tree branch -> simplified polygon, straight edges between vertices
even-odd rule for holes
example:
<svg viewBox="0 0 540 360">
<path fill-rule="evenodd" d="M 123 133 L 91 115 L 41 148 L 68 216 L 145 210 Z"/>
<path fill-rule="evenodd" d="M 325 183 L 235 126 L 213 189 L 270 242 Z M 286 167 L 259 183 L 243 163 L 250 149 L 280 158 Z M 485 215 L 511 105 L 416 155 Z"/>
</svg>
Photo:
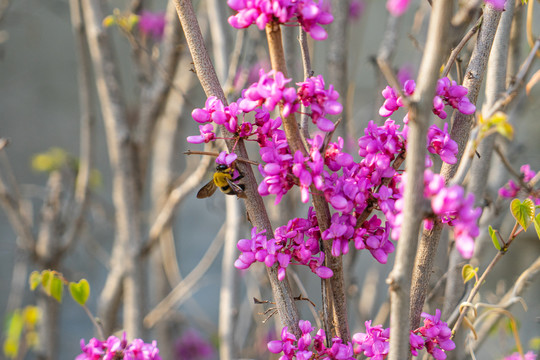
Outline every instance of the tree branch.
<svg viewBox="0 0 540 360">
<path fill-rule="evenodd" d="M 187 0 L 175 0 L 175 4 L 192 56 L 198 77 L 207 96 L 217 96 L 225 105 L 227 102 L 208 54 L 191 2 Z M 273 231 L 261 197 L 257 190 L 257 184 L 251 166 L 239 163 L 238 168 L 244 175 L 245 190 L 247 198 L 245 202 L 247 211 L 252 224 L 259 230 L 265 230 L 268 237 L 273 235 Z M 300 334 L 298 326 L 299 316 L 290 288 L 288 281 L 279 281 L 277 277 L 277 266 L 267 269 L 282 324 L 294 333 Z M 248 159 L 247 152 L 243 140 L 239 139 L 236 148 L 236 153 L 241 157 Z M 226 140 L 229 151 L 234 148 L 234 140 Z M 221 133 L 228 134 L 224 128 L 220 126 Z"/>
<path fill-rule="evenodd" d="M 423 216 L 422 210 L 424 198 L 418 195 L 424 192 L 424 178 L 427 131 L 439 72 L 440 63 L 447 52 L 445 39 L 449 28 L 449 19 L 452 12 L 452 0 L 441 0 L 433 3 L 432 16 L 429 24 L 428 35 L 424 55 L 420 67 L 417 87 L 411 100 L 409 114 L 409 125 L 406 167 L 407 179 L 404 196 L 404 218 L 397 247 L 395 264 L 387 280 L 390 287 L 390 300 L 391 304 L 390 323 L 390 343 L 389 360 L 407 359 L 410 353 L 409 334 L 408 330 L 410 326 L 409 314 L 411 287 L 411 279 L 418 242 L 420 227 Z"/>
</svg>

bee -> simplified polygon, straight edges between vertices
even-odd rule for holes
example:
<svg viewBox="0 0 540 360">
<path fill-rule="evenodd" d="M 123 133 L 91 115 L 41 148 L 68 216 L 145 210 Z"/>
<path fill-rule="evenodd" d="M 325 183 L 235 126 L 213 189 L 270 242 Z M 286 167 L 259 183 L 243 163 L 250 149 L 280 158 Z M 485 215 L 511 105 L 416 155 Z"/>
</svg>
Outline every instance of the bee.
<svg viewBox="0 0 540 360">
<path fill-rule="evenodd" d="M 245 188 L 245 184 L 236 184 L 235 182 L 244 177 L 239 171 L 239 176 L 233 178 L 234 169 L 223 164 L 218 164 L 213 175 L 213 179 L 210 181 L 199 190 L 197 194 L 197 198 L 206 198 L 212 196 L 218 187 L 225 195 L 235 195 L 240 198 L 247 198 L 244 192 Z"/>
</svg>

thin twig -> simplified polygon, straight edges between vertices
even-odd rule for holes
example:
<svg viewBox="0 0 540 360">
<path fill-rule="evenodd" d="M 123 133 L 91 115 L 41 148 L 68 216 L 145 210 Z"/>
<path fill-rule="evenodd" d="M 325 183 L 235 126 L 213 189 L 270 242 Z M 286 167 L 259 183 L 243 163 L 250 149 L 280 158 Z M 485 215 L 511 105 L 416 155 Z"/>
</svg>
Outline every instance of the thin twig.
<svg viewBox="0 0 540 360">
<path fill-rule="evenodd" d="M 483 19 L 482 15 L 477 21 L 473 27 L 465 34 L 460 42 L 452 51 L 449 58 L 444 66 L 444 69 L 441 77 L 446 77 L 449 73 L 454 62 L 463 48 L 464 48 L 468 41 L 477 33 L 481 26 Z"/>
<path fill-rule="evenodd" d="M 88 55 L 88 45 L 86 39 L 86 33 L 82 16 L 80 0 L 70 0 L 70 14 L 77 51 L 78 62 L 77 75 L 79 93 L 80 113 L 80 157 L 75 186 L 75 202 L 72 204 L 73 208 L 68 215 L 72 218 L 64 221 L 68 226 L 63 236 L 62 247 L 57 254 L 60 256 L 71 248 L 79 237 L 80 232 L 82 228 L 83 220 L 87 205 L 90 177 L 92 165 L 92 150 L 94 134 L 95 113 L 93 109 L 94 101 L 93 90 L 91 86 L 92 81 L 91 76 L 91 62 Z"/>
<path fill-rule="evenodd" d="M 204 151 L 196 151 L 188 150 L 184 152 L 184 154 L 189 155 L 205 155 L 214 157 L 218 157 L 220 153 L 216 152 Z M 253 165 L 258 166 L 259 164 L 258 162 L 247 159 L 241 157 L 237 157 L 236 161 L 242 162 Z"/>
<path fill-rule="evenodd" d="M 509 238 L 502 248 L 497 253 L 478 280 L 473 288 L 470 292 L 467 298 L 466 302 L 471 303 L 478 292 L 481 286 L 484 285 L 484 282 L 488 274 L 490 274 L 497 262 L 506 254 L 509 247 L 517 235 L 519 226 L 517 222 L 516 222 Z M 452 333 L 455 335 L 456 332 L 459 328 L 467 312 L 466 310 L 462 310 L 452 329 Z M 452 323 L 451 319 L 449 319 L 448 323 Z"/>
<path fill-rule="evenodd" d="M 234 331 L 237 319 L 233 310 L 236 306 L 237 294 L 237 285 L 239 273 L 234 266 L 235 256 L 237 248 L 236 245 L 239 238 L 240 228 L 240 203 L 233 197 L 227 197 L 226 202 L 226 207 L 227 213 L 223 255 L 222 258 L 222 265 L 221 284 L 219 300 L 219 320 L 218 331 L 220 342 L 220 359 L 227 360 L 232 360 L 236 352 L 234 346 Z"/>
<path fill-rule="evenodd" d="M 488 119 L 494 114 L 498 111 L 503 109 L 509 105 L 516 97 L 519 89 L 524 85 L 524 79 L 528 72 L 535 58 L 535 54 L 540 47 L 540 37 L 538 37 L 527 57 L 521 66 L 512 85 L 507 89 L 505 93 L 501 96 L 485 114 L 485 118 Z"/>
<path fill-rule="evenodd" d="M 235 89 L 233 88 L 236 77 L 240 68 L 240 59 L 242 54 L 242 50 L 244 43 L 245 31 L 238 31 L 236 37 L 234 48 L 230 58 L 230 61 L 227 78 L 224 85 L 225 95 L 228 97 Z"/>
<path fill-rule="evenodd" d="M 11 192 L 7 187 L 0 173 L 0 204 L 2 205 L 15 232 L 20 239 L 21 248 L 27 251 L 34 256 L 35 254 L 35 248 L 36 240 L 30 224 L 22 212 L 20 200 L 12 195 L 17 195 L 16 191 Z M 4 150 L 0 150 L 1 154 L 0 156 L 5 156 Z"/>
<path fill-rule="evenodd" d="M 528 193 L 531 189 L 532 190 L 528 184 L 524 182 L 523 177 L 523 175 L 516 171 L 510 163 L 510 162 L 507 158 L 502 152 L 500 146 L 496 145 L 494 149 L 503 164 L 506 168 L 514 177 L 519 183 L 521 188 L 527 189 Z"/>
<path fill-rule="evenodd" d="M 169 294 L 154 307 L 144 318 L 144 323 L 146 327 L 151 328 L 159 321 L 175 306 L 186 296 L 192 294 L 192 288 L 197 285 L 197 284 L 216 259 L 223 244 L 225 227 L 225 224 L 223 224 L 209 247 L 194 269 L 179 283 L 173 288 Z"/>
<path fill-rule="evenodd" d="M 292 277 L 301 293 L 307 295 L 308 294 L 303 284 L 298 275 L 294 270 L 290 269 L 288 269 L 288 274 Z M 309 309 L 312 315 L 316 322 L 318 328 L 322 328 L 323 326 L 322 322 L 320 318 L 320 317 L 315 310 L 315 306 L 312 302 L 313 307 L 309 307 Z"/>
<path fill-rule="evenodd" d="M 390 86 L 397 91 L 402 100 L 404 105 L 408 107 L 410 102 L 408 97 L 403 91 L 402 86 L 397 78 L 395 73 L 385 59 L 381 58 L 377 58 L 377 64 L 383 75 L 387 81 Z"/>
<path fill-rule="evenodd" d="M 529 46 L 534 47 L 534 41 L 533 28 L 534 14 L 533 16 L 534 1 L 529 1 L 527 11 L 526 29 L 527 39 Z M 540 57 L 540 50 L 536 49 L 538 50 L 535 50 L 536 56 Z"/>
<path fill-rule="evenodd" d="M 534 47 L 530 51 L 528 56 L 522 64 L 518 73 L 516 76 L 514 81 L 503 94 L 500 95 L 498 100 L 493 103 L 485 113 L 484 119 L 488 119 L 494 115 L 498 111 L 502 110 L 509 105 L 512 101 L 516 99 L 519 90 L 524 84 L 524 79 L 534 60 L 536 51 L 540 46 L 540 37 L 536 42 Z M 448 184 L 460 184 L 465 177 L 467 171 L 475 152 L 473 146 L 478 135 L 478 130 L 472 132 L 473 136 L 468 141 L 457 169 L 451 180 L 449 180 Z"/>
<path fill-rule="evenodd" d="M 144 243 L 139 252 L 140 256 L 146 256 L 158 241 L 159 237 L 162 232 L 170 222 L 176 209 L 182 200 L 201 183 L 211 163 L 209 157 L 203 157 L 196 169 L 182 182 L 170 192 L 165 203 L 159 212 L 149 230 L 148 240 Z"/>
<path fill-rule="evenodd" d="M 102 340 L 106 339 L 106 338 L 102 325 L 93 315 L 89 309 L 86 305 L 82 305 L 82 309 L 83 308 L 93 324 L 98 334 L 98 339 L 102 339 Z"/>
<path fill-rule="evenodd" d="M 524 270 L 515 282 L 514 286 L 505 294 L 497 305 L 499 307 L 504 308 L 508 308 L 516 302 L 533 281 L 540 273 L 540 257 L 538 257 L 528 268 Z M 481 327 L 477 328 L 478 340 L 471 346 L 475 349 L 479 348 L 480 346 L 492 331 L 493 328 L 501 318 L 500 313 L 485 320 Z"/>
<path fill-rule="evenodd" d="M 312 75 L 312 71 L 309 50 L 306 32 L 299 26 L 299 40 L 301 52 L 302 61 L 304 72 L 304 79 L 306 80 Z M 309 125 L 309 114 L 307 113 L 307 109 L 302 103 L 301 110 L 301 124 L 300 126 L 302 135 L 303 137 L 304 145 L 306 147 L 307 141 L 310 137 L 308 125 Z"/>
</svg>

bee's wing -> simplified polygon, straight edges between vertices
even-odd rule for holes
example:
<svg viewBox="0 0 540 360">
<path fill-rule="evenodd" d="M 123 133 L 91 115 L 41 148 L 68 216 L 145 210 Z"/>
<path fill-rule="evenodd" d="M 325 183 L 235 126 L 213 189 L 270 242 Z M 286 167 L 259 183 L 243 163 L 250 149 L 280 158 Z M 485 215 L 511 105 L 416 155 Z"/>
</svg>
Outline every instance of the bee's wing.
<svg viewBox="0 0 540 360">
<path fill-rule="evenodd" d="M 211 181 L 210 181 L 199 190 L 196 196 L 196 197 L 200 199 L 209 197 L 214 194 L 215 190 L 216 192 L 217 187 L 212 179 Z"/>
<path fill-rule="evenodd" d="M 243 188 L 229 179 L 228 178 L 226 179 L 228 184 L 231 188 L 235 195 L 240 198 L 246 198 L 246 196 Z"/>
</svg>

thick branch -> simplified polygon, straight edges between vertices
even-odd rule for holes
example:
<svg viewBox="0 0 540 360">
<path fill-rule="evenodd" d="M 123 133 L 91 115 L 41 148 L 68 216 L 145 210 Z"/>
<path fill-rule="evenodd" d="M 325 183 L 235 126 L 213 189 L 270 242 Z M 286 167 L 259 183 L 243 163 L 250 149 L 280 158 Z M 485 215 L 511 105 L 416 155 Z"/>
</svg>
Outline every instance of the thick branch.
<svg viewBox="0 0 540 360">
<path fill-rule="evenodd" d="M 226 105 L 225 96 L 221 87 L 207 51 L 204 42 L 191 2 L 187 0 L 175 0 L 177 12 L 188 43 L 198 77 L 207 96 L 216 96 Z M 250 165 L 238 163 L 239 170 L 244 174 L 247 198 L 245 202 L 247 211 L 252 224 L 259 230 L 266 230 L 267 236 L 272 236 L 273 232 L 262 199 L 257 190 L 257 184 Z M 300 334 L 298 326 L 299 316 L 290 288 L 288 281 L 278 281 L 277 276 L 277 267 L 267 269 L 279 314 L 283 325 L 288 326 L 290 331 Z M 240 139 L 236 147 L 235 151 L 239 156 L 247 159 L 248 157 L 244 142 Z M 226 140 L 230 152 L 233 148 L 234 141 Z M 221 127 L 222 134 L 227 132 Z"/>
<path fill-rule="evenodd" d="M 425 231 L 420 241 L 416 268 L 413 276 L 411 314 L 411 327 L 415 328 L 418 326 L 428 287 L 431 271 L 442 228 L 442 222 L 436 221 L 431 231 Z M 487 4 L 484 18 L 466 74 L 465 80 L 463 84 L 469 91 L 468 96 L 472 104 L 476 103 L 480 86 L 482 81 L 494 36 L 500 17 L 500 13 Z M 465 146 L 469 136 L 474 116 L 462 114 L 454 111 L 451 138 L 457 142 L 459 147 L 458 160 L 462 157 Z M 448 182 L 456 172 L 458 164 L 450 165 L 445 163 L 442 167 L 441 173 Z"/>
<path fill-rule="evenodd" d="M 97 88 L 104 120 L 111 166 L 113 174 L 113 199 L 116 215 L 116 242 L 120 244 L 113 253 L 116 257 L 111 259 L 113 267 L 123 267 L 115 273 L 124 275 L 124 327 L 129 337 L 139 337 L 142 329 L 142 301 L 144 297 L 140 288 L 143 267 L 135 262 L 136 251 L 140 245 L 140 233 L 138 211 L 140 194 L 137 193 L 136 179 L 133 149 L 130 139 L 130 130 L 127 122 L 126 109 L 119 81 L 119 73 L 112 51 L 112 46 L 107 35 L 102 26 L 103 13 L 100 0 L 82 0 L 82 8 L 87 31 L 88 43 L 93 62 Z M 99 313 L 109 313 L 109 309 L 102 309 Z M 103 317 L 104 322 L 111 320 Z"/>
<path fill-rule="evenodd" d="M 404 218 L 398 243 L 394 267 L 387 281 L 390 285 L 391 312 L 390 317 L 390 345 L 389 360 L 405 359 L 410 355 L 409 334 L 409 315 L 411 279 L 418 242 L 420 227 L 423 216 L 422 209 L 424 200 L 422 196 L 417 196 L 424 191 L 424 175 L 427 131 L 440 65 L 447 51 L 444 40 L 447 35 L 450 15 L 452 11 L 452 0 L 441 0 L 434 3 L 428 33 L 427 43 L 419 72 L 417 88 L 410 104 L 408 142 L 406 165 L 407 179 L 404 196 Z"/>
<path fill-rule="evenodd" d="M 332 312 L 332 326 L 330 329 L 332 336 L 338 336 L 346 342 L 350 340 L 347 317 L 345 292 L 342 261 L 341 257 L 333 257 L 331 253 L 331 244 L 323 240 L 323 250 L 325 254 L 326 265 L 332 270 L 334 274 L 332 278 L 323 281 L 326 287 L 327 294 L 323 299 L 326 303 L 326 309 Z M 282 72 L 286 78 L 287 72 L 282 43 L 281 32 L 279 24 L 273 22 L 266 25 L 266 32 L 272 66 L 274 70 Z M 286 117 L 282 117 L 284 130 L 286 135 L 291 153 L 294 154 L 300 150 L 305 157 L 307 152 L 303 144 L 294 113 Z M 328 204 L 322 196 L 316 194 L 317 190 L 312 184 L 313 203 L 321 233 L 329 228 L 331 215 Z M 325 323 L 330 324 L 329 319 L 325 319 Z"/>
</svg>

